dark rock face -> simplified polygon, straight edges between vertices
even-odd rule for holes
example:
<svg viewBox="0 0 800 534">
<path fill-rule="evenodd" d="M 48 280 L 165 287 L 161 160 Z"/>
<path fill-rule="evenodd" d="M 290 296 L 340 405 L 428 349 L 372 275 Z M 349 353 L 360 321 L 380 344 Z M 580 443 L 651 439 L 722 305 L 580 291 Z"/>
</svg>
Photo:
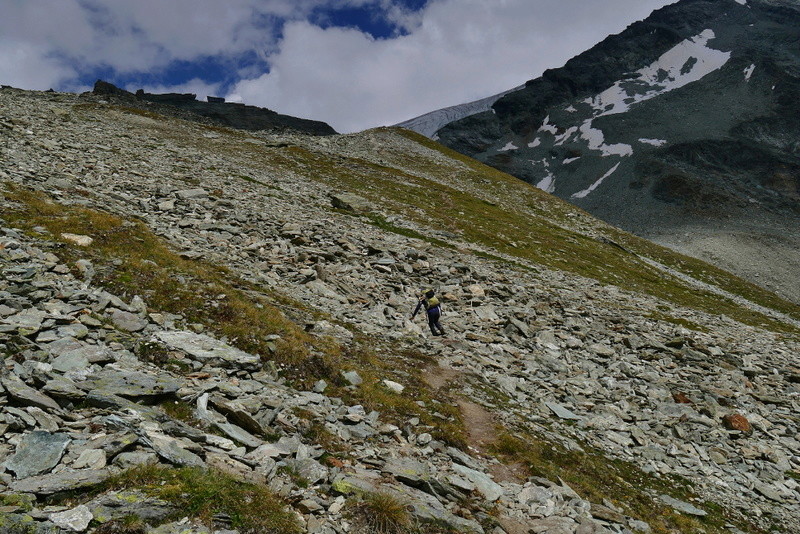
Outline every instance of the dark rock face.
<svg viewBox="0 0 800 534">
<path fill-rule="evenodd" d="M 527 82 L 525 88 L 500 98 L 490 110 L 444 126 L 436 134 L 442 143 L 559 196 L 620 227 L 646 237 L 681 234 L 701 228 L 723 232 L 779 237 L 791 251 L 800 249 L 796 230 L 800 224 L 800 96 L 800 5 L 783 0 L 685 0 L 659 10 L 566 63 L 563 68 L 546 71 L 540 78 Z"/>
<path fill-rule="evenodd" d="M 312 135 L 332 135 L 337 132 L 327 123 L 280 114 L 268 109 L 236 103 L 226 103 L 223 98 L 210 97 L 208 102 L 196 101 L 196 95 L 188 93 L 184 94 L 175 93 L 157 94 L 147 93 L 140 89 L 134 94 L 119 88 L 109 83 L 98 79 L 92 92 L 99 95 L 106 95 L 131 100 L 143 101 L 181 109 L 195 115 L 210 119 L 215 123 L 239 129 L 254 131 L 259 130 L 291 130 Z"/>
</svg>

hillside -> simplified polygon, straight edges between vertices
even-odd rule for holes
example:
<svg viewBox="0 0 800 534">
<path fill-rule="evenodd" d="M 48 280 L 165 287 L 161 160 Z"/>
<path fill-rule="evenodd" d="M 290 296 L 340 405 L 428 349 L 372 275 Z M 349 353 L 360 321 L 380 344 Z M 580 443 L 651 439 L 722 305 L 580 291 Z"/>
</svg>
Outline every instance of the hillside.
<svg viewBox="0 0 800 534">
<path fill-rule="evenodd" d="M 797 2 L 778 0 L 682 0 L 659 10 L 567 62 L 495 101 L 489 109 L 446 124 L 431 136 L 452 148 L 520 178 L 575 205 L 618 227 L 718 265 L 800 304 L 800 232 L 800 158 L 798 154 L 800 135 L 795 118 L 800 114 L 800 40 L 797 29 L 800 12 Z"/>
<path fill-rule="evenodd" d="M 351 135 L 321 137 L 233 130 L 107 103 L 102 96 L 0 90 L 0 395 L 0 523 L 2 532 L 187 533 L 526 532 L 796 532 L 800 527 L 798 407 L 800 308 L 724 271 L 622 232 L 554 196 L 403 129 L 379 129 Z M 424 319 L 408 320 L 420 290 L 435 287 L 443 301 L 445 337 L 426 334 Z"/>
</svg>

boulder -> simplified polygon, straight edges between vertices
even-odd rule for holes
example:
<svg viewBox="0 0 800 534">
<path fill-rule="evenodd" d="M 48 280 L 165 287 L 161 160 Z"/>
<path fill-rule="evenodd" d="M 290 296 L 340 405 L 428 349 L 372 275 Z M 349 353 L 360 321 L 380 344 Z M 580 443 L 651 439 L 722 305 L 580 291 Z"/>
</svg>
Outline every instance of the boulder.
<svg viewBox="0 0 800 534">
<path fill-rule="evenodd" d="M 110 477 L 113 473 L 108 468 L 83 470 L 65 469 L 56 473 L 30 477 L 12 483 L 10 487 L 12 491 L 42 495 L 47 495 L 89 487 L 99 484 Z"/>
<path fill-rule="evenodd" d="M 746 435 L 752 434 L 753 430 L 752 426 L 746 418 L 738 413 L 729 414 L 722 417 L 722 422 L 724 427 L 729 430 L 739 431 Z"/>
<path fill-rule="evenodd" d="M 249 370 L 258 370 L 261 366 L 261 360 L 259 356 L 250 354 L 204 334 L 200 334 L 187 331 L 162 331 L 155 334 L 155 339 L 176 350 L 181 350 L 197 361 L 217 366 L 239 368 Z"/>
<path fill-rule="evenodd" d="M 69 531 L 78 532 L 82 532 L 87 529 L 89 524 L 94 517 L 88 507 L 82 504 L 72 509 L 61 512 L 51 513 L 49 519 L 60 528 Z"/>
<path fill-rule="evenodd" d="M 48 472 L 58 464 L 67 446 L 72 441 L 68 435 L 41 431 L 34 431 L 24 435 L 18 445 L 14 454 L 4 464 L 5 468 L 15 473 L 18 479 L 22 479 Z"/>
<path fill-rule="evenodd" d="M 373 203 L 366 199 L 357 195 L 349 193 L 339 193 L 331 195 L 331 203 L 333 207 L 344 210 L 359 213 L 366 213 L 373 210 Z"/>
</svg>

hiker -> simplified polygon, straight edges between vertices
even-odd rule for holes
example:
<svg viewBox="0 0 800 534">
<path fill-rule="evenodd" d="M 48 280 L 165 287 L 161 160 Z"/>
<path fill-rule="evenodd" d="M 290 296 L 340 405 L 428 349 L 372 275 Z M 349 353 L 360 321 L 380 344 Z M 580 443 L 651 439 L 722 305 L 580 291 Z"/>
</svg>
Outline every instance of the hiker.
<svg viewBox="0 0 800 534">
<path fill-rule="evenodd" d="M 441 315 L 441 310 L 439 301 L 435 294 L 434 290 L 431 289 L 420 296 L 419 301 L 411 317 L 411 321 L 424 305 L 427 313 L 429 326 L 433 335 L 436 336 L 444 335 L 445 333 L 439 322 Z"/>
</svg>

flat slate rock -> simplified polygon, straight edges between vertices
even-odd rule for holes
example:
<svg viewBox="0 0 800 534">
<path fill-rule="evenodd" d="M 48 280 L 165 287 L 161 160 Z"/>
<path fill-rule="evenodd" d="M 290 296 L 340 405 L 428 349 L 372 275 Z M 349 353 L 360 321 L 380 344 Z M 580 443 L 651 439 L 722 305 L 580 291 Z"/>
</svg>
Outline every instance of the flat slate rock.
<svg viewBox="0 0 800 534">
<path fill-rule="evenodd" d="M 51 398 L 26 385 L 24 382 L 14 375 L 8 375 L 0 379 L 0 383 L 4 386 L 9 396 L 21 403 L 28 406 L 34 406 L 45 409 L 60 411 L 60 406 Z"/>
<path fill-rule="evenodd" d="M 113 475 L 110 469 L 100 469 L 78 470 L 68 469 L 55 473 L 31 477 L 13 482 L 10 487 L 13 492 L 32 493 L 46 495 L 88 487 L 99 484 Z"/>
<path fill-rule="evenodd" d="M 0 321 L 18 330 L 21 335 L 32 335 L 40 330 L 43 322 L 48 315 L 47 312 L 33 308 L 28 308 L 14 315 L 5 318 Z"/>
<path fill-rule="evenodd" d="M 560 418 L 570 420 L 580 420 L 584 418 L 576 414 L 568 409 L 564 407 L 559 404 L 552 402 L 545 402 L 544 404 L 557 416 Z"/>
<path fill-rule="evenodd" d="M 397 480 L 413 487 L 418 487 L 431 478 L 429 465 L 423 463 L 412 458 L 392 458 L 387 461 L 382 470 L 390 474 Z"/>
<path fill-rule="evenodd" d="M 459 474 L 467 479 L 476 486 L 476 488 L 488 501 L 493 502 L 500 498 L 503 494 L 503 488 L 491 479 L 488 475 L 461 465 L 454 464 L 453 469 Z"/>
<path fill-rule="evenodd" d="M 328 469 L 314 459 L 308 458 L 300 460 L 287 460 L 286 463 L 288 467 L 293 468 L 298 475 L 309 482 L 309 484 L 314 485 L 319 483 L 327 478 L 328 474 Z"/>
<path fill-rule="evenodd" d="M 51 471 L 59 462 L 67 446 L 71 442 L 71 438 L 65 434 L 51 433 L 43 431 L 35 431 L 24 435 L 17 446 L 15 454 L 3 463 L 5 468 L 15 473 L 18 479 L 23 479 Z"/>
<path fill-rule="evenodd" d="M 111 319 L 115 326 L 120 329 L 131 332 L 137 332 L 142 330 L 147 326 L 148 322 L 136 314 L 118 309 L 114 309 L 111 314 Z"/>
<path fill-rule="evenodd" d="M 173 394 L 179 390 L 183 385 L 182 381 L 166 373 L 152 374 L 134 370 L 113 370 L 107 368 L 99 372 L 92 374 L 86 381 L 76 384 L 82 389 L 96 393 L 114 395 L 125 397 L 146 397 Z"/>
<path fill-rule="evenodd" d="M 81 504 L 75 508 L 61 512 L 51 513 L 49 518 L 55 525 L 64 530 L 77 532 L 81 532 L 87 529 L 89 524 L 94 518 L 93 514 L 85 505 Z"/>
<path fill-rule="evenodd" d="M 250 448 L 256 448 L 261 446 L 264 442 L 238 426 L 227 422 L 219 422 L 214 425 L 231 439 L 244 445 Z"/>
<path fill-rule="evenodd" d="M 118 519 L 122 519 L 128 516 L 135 516 L 148 523 L 159 523 L 166 519 L 176 511 L 173 505 L 159 498 L 147 496 L 143 492 L 136 490 L 124 490 L 120 491 L 113 491 L 99 496 L 87 503 L 87 507 L 97 519 L 105 522 Z"/>
<path fill-rule="evenodd" d="M 59 356 L 54 359 L 51 364 L 54 370 L 64 373 L 75 371 L 84 370 L 89 367 L 90 363 L 87 357 L 79 351 L 70 351 Z"/>
<path fill-rule="evenodd" d="M 261 360 L 259 356 L 250 354 L 209 336 L 186 331 L 162 331 L 155 334 L 156 338 L 173 349 L 184 351 L 197 361 L 214 365 L 254 370 L 261 369 Z"/>
<path fill-rule="evenodd" d="M 689 503 L 675 499 L 667 495 L 660 495 L 659 497 L 661 501 L 678 511 L 687 514 L 702 517 L 708 515 L 705 511 L 700 509 Z"/>
<path fill-rule="evenodd" d="M 181 446 L 178 440 L 157 432 L 146 432 L 139 436 L 143 442 L 150 447 L 160 456 L 169 462 L 176 465 L 183 466 L 200 467 L 204 466 L 203 460 L 197 455 Z"/>
</svg>

